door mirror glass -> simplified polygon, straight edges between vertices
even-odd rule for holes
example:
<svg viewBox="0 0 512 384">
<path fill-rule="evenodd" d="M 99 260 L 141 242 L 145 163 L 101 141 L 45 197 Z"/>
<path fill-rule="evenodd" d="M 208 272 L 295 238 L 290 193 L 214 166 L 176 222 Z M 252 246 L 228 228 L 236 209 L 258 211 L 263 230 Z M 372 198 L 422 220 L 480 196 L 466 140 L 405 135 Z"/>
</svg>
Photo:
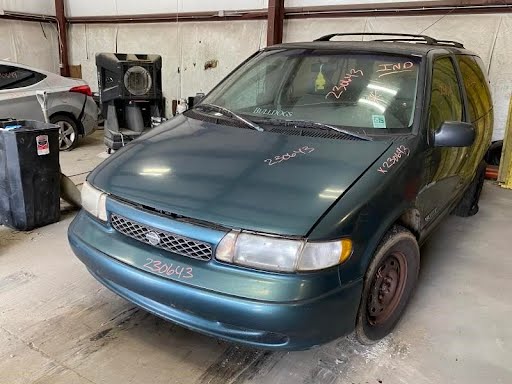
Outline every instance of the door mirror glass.
<svg viewBox="0 0 512 384">
<path fill-rule="evenodd" d="M 464 122 L 444 122 L 434 135 L 434 147 L 467 147 L 472 145 L 475 139 L 475 131 L 472 124 Z"/>
</svg>

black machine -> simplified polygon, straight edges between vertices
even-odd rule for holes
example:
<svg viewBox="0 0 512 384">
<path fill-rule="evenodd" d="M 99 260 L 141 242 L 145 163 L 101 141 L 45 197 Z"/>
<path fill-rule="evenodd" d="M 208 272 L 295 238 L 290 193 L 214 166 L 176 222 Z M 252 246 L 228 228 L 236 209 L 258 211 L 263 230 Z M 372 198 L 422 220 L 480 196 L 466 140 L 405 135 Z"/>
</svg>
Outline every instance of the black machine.
<svg viewBox="0 0 512 384">
<path fill-rule="evenodd" d="M 60 180 L 61 176 L 59 166 L 59 126 L 31 120 L 20 120 L 0 119 L 0 224 L 19 230 L 29 230 L 60 221 Z"/>
<path fill-rule="evenodd" d="M 151 128 L 151 117 L 158 118 L 164 116 L 164 100 L 162 94 L 162 78 L 161 74 L 162 60 L 161 55 L 109 53 L 97 53 L 96 62 L 98 72 L 99 92 L 100 103 L 102 114 L 105 118 L 104 141 L 109 151 L 118 149 L 128 142 L 139 136 L 146 130 Z"/>
</svg>

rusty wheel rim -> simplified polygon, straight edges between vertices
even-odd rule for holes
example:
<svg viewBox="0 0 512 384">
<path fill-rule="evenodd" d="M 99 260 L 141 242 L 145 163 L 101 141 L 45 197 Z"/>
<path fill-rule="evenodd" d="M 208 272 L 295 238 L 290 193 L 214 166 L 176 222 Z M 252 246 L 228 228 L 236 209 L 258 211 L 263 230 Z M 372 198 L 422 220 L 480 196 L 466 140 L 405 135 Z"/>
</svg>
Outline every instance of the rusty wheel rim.
<svg viewBox="0 0 512 384">
<path fill-rule="evenodd" d="M 367 300 L 367 314 L 370 325 L 379 325 L 387 321 L 394 312 L 398 305 L 403 294 L 407 275 L 407 264 L 405 255 L 400 252 L 392 252 L 381 261 L 373 278 Z"/>
</svg>

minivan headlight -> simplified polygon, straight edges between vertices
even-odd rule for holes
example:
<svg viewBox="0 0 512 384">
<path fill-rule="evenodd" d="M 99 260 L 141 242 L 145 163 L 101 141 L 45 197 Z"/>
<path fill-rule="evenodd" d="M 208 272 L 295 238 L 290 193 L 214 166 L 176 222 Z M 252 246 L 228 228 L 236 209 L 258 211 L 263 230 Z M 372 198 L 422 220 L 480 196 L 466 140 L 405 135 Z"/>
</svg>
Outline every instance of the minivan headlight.
<svg viewBox="0 0 512 384">
<path fill-rule="evenodd" d="M 296 240 L 249 233 L 232 231 L 224 236 L 216 250 L 216 259 L 225 262 L 263 270 L 285 272 L 295 272 L 319 270 L 328 268 L 342 263 L 348 259 L 352 251 L 352 243 L 350 239 L 344 239 L 326 242 L 309 242 L 305 240 Z"/>
<path fill-rule="evenodd" d="M 82 187 L 81 194 L 82 208 L 97 218 L 103 221 L 107 221 L 106 200 L 107 194 L 95 188 L 86 181 L 85 181 Z"/>
</svg>

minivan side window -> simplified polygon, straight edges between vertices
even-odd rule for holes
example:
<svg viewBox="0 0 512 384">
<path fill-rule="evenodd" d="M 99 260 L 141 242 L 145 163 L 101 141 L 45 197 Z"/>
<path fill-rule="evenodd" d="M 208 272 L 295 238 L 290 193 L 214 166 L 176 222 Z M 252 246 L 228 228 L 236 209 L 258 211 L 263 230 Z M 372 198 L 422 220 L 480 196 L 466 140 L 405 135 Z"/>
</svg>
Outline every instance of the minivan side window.
<svg viewBox="0 0 512 384">
<path fill-rule="evenodd" d="M 468 99 L 468 109 L 471 122 L 474 122 L 488 113 L 492 107 L 492 101 L 490 91 L 489 91 L 487 79 L 474 57 L 461 55 L 457 57 L 463 80 L 464 85 Z"/>
<path fill-rule="evenodd" d="M 448 56 L 434 60 L 429 118 L 429 127 L 430 131 L 437 131 L 443 122 L 448 121 L 462 121 L 462 112 L 463 110 L 460 91 L 457 76 L 452 61 Z"/>
<path fill-rule="evenodd" d="M 12 89 L 26 87 L 37 83 L 43 80 L 46 76 L 37 72 L 32 71 L 25 69 L 12 66 L 0 65 L 0 90 Z"/>
</svg>

